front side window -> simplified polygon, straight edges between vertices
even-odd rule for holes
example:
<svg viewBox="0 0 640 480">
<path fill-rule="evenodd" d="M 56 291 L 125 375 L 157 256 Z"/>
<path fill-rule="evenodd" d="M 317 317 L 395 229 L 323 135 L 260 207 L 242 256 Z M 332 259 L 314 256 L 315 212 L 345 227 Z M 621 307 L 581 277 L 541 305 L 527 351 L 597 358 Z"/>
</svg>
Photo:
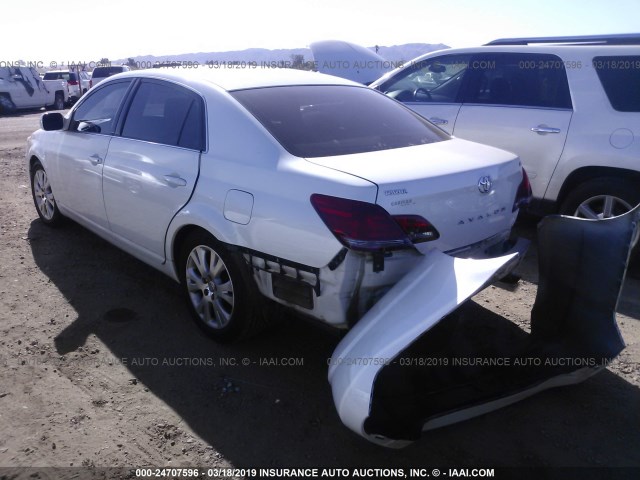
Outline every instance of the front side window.
<svg viewBox="0 0 640 480">
<path fill-rule="evenodd" d="M 569 109 L 572 108 L 565 68 L 564 61 L 555 55 L 541 54 L 523 54 L 499 53 L 475 56 L 470 60 L 468 84 L 465 88 L 464 103 L 512 106 Z"/>
<path fill-rule="evenodd" d="M 123 137 L 135 139 L 198 150 L 204 150 L 204 125 L 202 99 L 195 94 L 180 87 L 159 82 L 144 81 L 137 90 L 126 117 L 122 132 Z"/>
<path fill-rule="evenodd" d="M 82 102 L 74 112 L 70 130 L 81 132 L 106 134 L 110 135 L 114 133 L 116 116 L 125 94 L 131 82 L 129 81 L 123 81 L 110 84 L 98 89 L 92 91 Z"/>
<path fill-rule="evenodd" d="M 408 66 L 397 75 L 386 81 L 377 88 L 386 94 L 399 101 L 406 102 L 423 102 L 456 103 L 460 101 L 459 94 L 469 62 L 470 55 L 447 55 L 428 59 Z"/>
<path fill-rule="evenodd" d="M 640 112 L 640 56 L 609 56 L 595 57 L 593 60 L 593 65 L 596 71 L 611 104 L 615 110 L 623 112 Z"/>
<path fill-rule="evenodd" d="M 308 158 L 349 154 L 391 149 L 437 142 L 448 139 L 448 135 L 402 105 L 369 88 L 332 85 L 310 85 L 248 89 L 229 93 L 260 121 L 285 149 L 294 155 Z"/>
</svg>

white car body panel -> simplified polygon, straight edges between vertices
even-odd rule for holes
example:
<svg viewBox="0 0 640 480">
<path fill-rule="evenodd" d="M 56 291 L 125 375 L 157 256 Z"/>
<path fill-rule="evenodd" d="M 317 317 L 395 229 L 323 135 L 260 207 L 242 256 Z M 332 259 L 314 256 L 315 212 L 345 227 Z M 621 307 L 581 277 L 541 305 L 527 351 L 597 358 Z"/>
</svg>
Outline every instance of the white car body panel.
<svg viewBox="0 0 640 480">
<path fill-rule="evenodd" d="M 164 261 L 165 256 L 164 245 L 167 226 L 171 220 L 185 205 L 189 199 L 195 186 L 199 169 L 200 153 L 196 151 L 114 136 L 109 147 L 109 152 L 104 164 L 102 190 L 109 225 L 114 234 L 127 238 L 157 257 L 159 262 Z"/>
<path fill-rule="evenodd" d="M 478 260 L 455 258 L 435 250 L 419 261 L 414 268 L 406 275 L 355 325 L 335 349 L 332 355 L 328 376 L 337 410 L 341 419 L 350 429 L 374 442 L 392 447 L 395 442 L 370 436 L 364 431 L 363 424 L 369 413 L 373 385 L 378 371 L 415 340 L 498 276 L 499 272 L 518 260 L 519 253 L 513 253 L 497 258 Z M 407 442 L 401 442 L 395 446 L 404 446 Z"/>
<path fill-rule="evenodd" d="M 51 181 L 57 185 L 59 203 L 63 209 L 74 212 L 74 214 L 99 227 L 108 229 L 108 223 L 104 203 L 102 191 L 104 160 L 107 156 L 109 145 L 112 137 L 105 135 L 86 135 L 81 133 L 71 132 L 64 134 L 59 131 L 48 137 L 50 144 L 45 147 L 58 156 L 58 160 L 52 163 L 50 169 Z"/>
<path fill-rule="evenodd" d="M 521 179 L 521 164 L 515 155 L 486 146 L 457 139 L 408 148 L 400 159 L 393 149 L 338 157 L 313 158 L 308 161 L 356 175 L 369 180 L 379 186 L 376 202 L 392 214 L 418 214 L 431 221 L 441 234 L 441 239 L 415 245 L 422 254 L 432 248 L 447 251 L 478 242 L 498 232 L 510 230 L 514 222 L 512 197 L 506 193 L 517 187 Z M 491 192 L 480 193 L 477 182 L 484 177 L 490 177 L 492 184 Z M 394 166 L 393 171 L 388 168 L 389 164 Z"/>
<path fill-rule="evenodd" d="M 550 109 L 517 108 L 506 106 L 469 105 L 463 104 L 458 114 L 452 132 L 456 137 L 487 144 L 498 148 L 517 153 L 521 157 L 529 178 L 534 196 L 540 198 L 544 197 L 548 185 L 563 151 L 573 112 L 569 110 Z M 558 130 L 558 133 L 536 133 L 531 130 L 537 127 L 550 127 Z"/>
</svg>

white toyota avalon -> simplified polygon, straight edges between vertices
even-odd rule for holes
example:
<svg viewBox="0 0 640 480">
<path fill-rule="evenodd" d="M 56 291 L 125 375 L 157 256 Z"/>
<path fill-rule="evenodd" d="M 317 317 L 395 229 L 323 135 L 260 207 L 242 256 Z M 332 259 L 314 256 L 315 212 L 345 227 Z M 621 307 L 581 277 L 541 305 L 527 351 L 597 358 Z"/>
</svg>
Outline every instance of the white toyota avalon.
<svg viewBox="0 0 640 480">
<path fill-rule="evenodd" d="M 66 216 L 181 283 L 190 312 L 198 325 L 217 340 L 229 341 L 254 333 L 264 325 L 263 307 L 266 298 L 339 328 L 351 327 L 393 286 L 431 255 L 446 258 L 489 258 L 503 256 L 522 247 L 509 237 L 520 206 L 530 198 L 530 187 L 517 155 L 450 136 L 415 113 L 381 93 L 352 82 L 322 74 L 289 70 L 149 70 L 117 74 L 94 87 L 64 116 L 59 113 L 44 114 L 42 128 L 30 136 L 26 155 L 36 210 L 44 223 L 56 227 Z M 502 276 L 514 265 L 498 262 Z M 438 283 L 436 268 L 430 281 Z"/>
</svg>

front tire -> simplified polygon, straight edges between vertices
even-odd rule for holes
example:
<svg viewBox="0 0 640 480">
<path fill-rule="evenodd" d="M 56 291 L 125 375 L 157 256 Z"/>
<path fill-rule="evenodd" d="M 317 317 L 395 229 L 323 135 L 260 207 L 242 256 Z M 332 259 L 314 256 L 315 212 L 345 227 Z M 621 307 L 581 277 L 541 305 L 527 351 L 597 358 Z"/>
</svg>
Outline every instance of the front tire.
<svg viewBox="0 0 640 480">
<path fill-rule="evenodd" d="M 38 161 L 33 167 L 31 173 L 31 187 L 33 200 L 38 214 L 43 223 L 52 227 L 57 227 L 62 223 L 63 217 L 59 210 L 46 172 L 41 164 Z"/>
<path fill-rule="evenodd" d="M 196 323 L 207 335 L 220 342 L 230 342 L 253 335 L 264 325 L 264 314 L 260 308 L 259 296 L 242 258 L 227 251 L 224 246 L 211 235 L 203 231 L 196 231 L 187 237 L 180 250 L 179 263 L 181 286 L 192 317 Z"/>
</svg>

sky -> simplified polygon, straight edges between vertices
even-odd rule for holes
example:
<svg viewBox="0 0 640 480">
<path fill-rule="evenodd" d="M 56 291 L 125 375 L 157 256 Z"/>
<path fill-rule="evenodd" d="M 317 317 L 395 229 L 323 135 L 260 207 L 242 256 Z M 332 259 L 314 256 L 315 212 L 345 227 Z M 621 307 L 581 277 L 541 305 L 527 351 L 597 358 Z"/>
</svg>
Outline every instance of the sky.
<svg viewBox="0 0 640 480">
<path fill-rule="evenodd" d="M 481 45 L 496 38 L 530 36 L 582 35 L 616 33 L 640 33 L 640 0 L 402 0 L 398 2 L 373 0 L 239 0 L 232 1 L 154 0 L 67 1 L 62 4 L 46 0 L 3 1 L 0 34 L 0 63 L 21 60 L 32 62 L 90 62 L 104 58 L 115 59 L 147 55 L 166 55 L 201 52 L 218 52 L 256 48 L 302 48 L 317 40 L 344 40 L 366 46 L 388 46 L 409 43 L 443 43 L 452 47 Z"/>
</svg>

